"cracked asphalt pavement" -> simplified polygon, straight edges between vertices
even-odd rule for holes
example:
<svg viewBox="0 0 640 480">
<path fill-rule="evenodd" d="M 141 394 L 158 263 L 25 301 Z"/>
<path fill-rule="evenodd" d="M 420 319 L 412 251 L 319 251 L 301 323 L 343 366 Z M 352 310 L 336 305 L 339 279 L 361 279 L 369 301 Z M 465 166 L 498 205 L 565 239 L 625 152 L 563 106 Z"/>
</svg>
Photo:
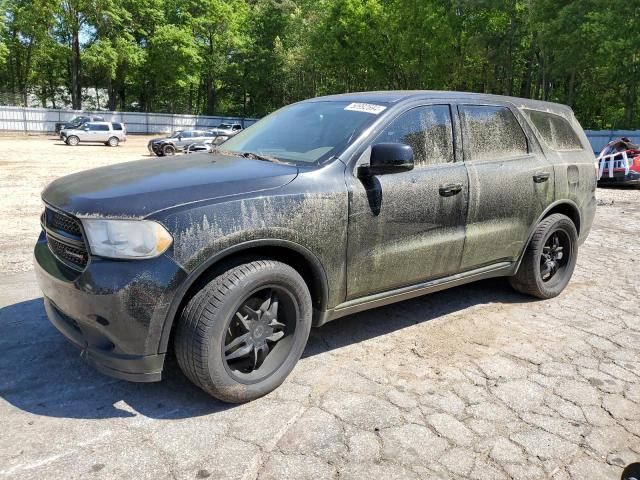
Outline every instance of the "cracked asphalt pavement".
<svg viewBox="0 0 640 480">
<path fill-rule="evenodd" d="M 525 479 L 619 479 L 623 466 L 640 460 L 640 240 L 640 190 L 599 190 L 600 206 L 592 233 L 581 250 L 573 279 L 561 297 L 540 302 L 512 292 L 504 279 L 484 281 L 344 318 L 313 331 L 304 356 L 288 380 L 275 392 L 249 404 L 234 406 L 219 403 L 190 384 L 171 361 L 166 378 L 159 384 L 134 384 L 107 378 L 83 363 L 76 351 L 47 321 L 32 271 L 0 276 L 0 478 L 23 479 L 61 478 L 212 479 L 412 479 L 416 478 Z"/>
</svg>

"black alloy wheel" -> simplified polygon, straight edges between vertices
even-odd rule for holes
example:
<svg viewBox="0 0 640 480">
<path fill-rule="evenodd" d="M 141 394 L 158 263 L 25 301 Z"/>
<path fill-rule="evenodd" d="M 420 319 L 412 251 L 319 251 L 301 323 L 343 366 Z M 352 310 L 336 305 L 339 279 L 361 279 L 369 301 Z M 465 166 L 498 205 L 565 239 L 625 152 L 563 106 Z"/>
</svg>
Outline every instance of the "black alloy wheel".
<svg viewBox="0 0 640 480">
<path fill-rule="evenodd" d="M 296 306 L 292 299 L 291 293 L 282 287 L 270 287 L 251 294 L 242 304 L 231 319 L 228 326 L 222 353 L 227 368 L 231 376 L 242 383 L 259 381 L 279 367 L 291 350 L 291 339 L 295 331 L 298 314 Z"/>
<path fill-rule="evenodd" d="M 568 263 L 568 261 L 571 257 L 571 242 L 567 234 L 560 230 L 552 233 L 548 238 L 544 246 L 540 259 L 540 274 L 543 281 L 546 282 L 550 281 L 553 277 L 564 269 Z"/>
</svg>

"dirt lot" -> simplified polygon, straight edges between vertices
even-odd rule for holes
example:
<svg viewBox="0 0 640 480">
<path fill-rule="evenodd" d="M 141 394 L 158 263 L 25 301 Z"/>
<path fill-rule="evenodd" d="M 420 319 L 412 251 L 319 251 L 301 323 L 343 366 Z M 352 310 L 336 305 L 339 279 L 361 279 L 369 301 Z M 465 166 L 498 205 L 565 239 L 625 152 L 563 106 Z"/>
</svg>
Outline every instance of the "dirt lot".
<svg viewBox="0 0 640 480">
<path fill-rule="evenodd" d="M 0 137 L 1 227 L 0 322 L 0 478 L 93 478 L 366 479 L 459 478 L 486 479 L 619 479 L 623 465 L 640 460 L 640 240 L 640 190 L 599 190 L 600 207 L 592 233 L 582 248 L 572 283 L 559 298 L 538 302 L 512 292 L 503 280 L 484 281 L 342 319 L 313 331 L 303 359 L 283 386 L 263 399 L 241 406 L 228 406 L 211 399 L 187 382 L 173 363 L 162 384 L 131 384 L 102 376 L 87 366 L 47 321 L 30 267 L 31 247 L 38 233 L 39 192 L 48 181 L 62 174 L 112 162 L 145 157 L 146 138 L 134 137 L 123 148 L 65 147 L 52 140 Z"/>
<path fill-rule="evenodd" d="M 54 136 L 14 136 L 0 135 L 0 188 L 2 192 L 2 199 L 0 203 L 0 230 L 3 234 L 0 253 L 0 271 L 7 273 L 25 271 L 31 269 L 31 261 L 30 254 L 40 229 L 39 218 L 42 208 L 40 193 L 47 184 L 58 177 L 79 171 L 106 165 L 145 158 L 152 159 L 146 147 L 150 136 L 129 136 L 127 142 L 116 148 L 109 148 L 103 145 L 83 144 L 73 147 L 68 146 Z"/>
</svg>

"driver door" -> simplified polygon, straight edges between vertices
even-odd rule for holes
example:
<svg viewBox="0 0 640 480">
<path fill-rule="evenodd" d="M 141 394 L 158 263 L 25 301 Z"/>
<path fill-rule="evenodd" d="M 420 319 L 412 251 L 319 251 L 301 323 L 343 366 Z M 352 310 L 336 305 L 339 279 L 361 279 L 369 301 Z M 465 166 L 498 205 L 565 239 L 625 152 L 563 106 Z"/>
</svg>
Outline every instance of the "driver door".
<svg viewBox="0 0 640 480">
<path fill-rule="evenodd" d="M 181 148 L 188 144 L 192 144 L 192 138 L 193 132 L 189 131 L 182 131 L 178 137 L 175 141 L 175 143 L 176 147 L 180 147 Z"/>
<path fill-rule="evenodd" d="M 454 274 L 459 271 L 464 244 L 468 197 L 468 182 L 465 164 L 456 161 L 453 118 L 450 105 L 424 105 L 409 109 L 394 119 L 377 135 L 372 144 L 394 142 L 410 145 L 414 153 L 414 169 L 406 172 L 375 176 L 364 181 L 350 175 L 350 195 L 347 258 L 347 300 Z M 361 155 L 357 163 L 368 163 L 370 148 Z"/>
</svg>

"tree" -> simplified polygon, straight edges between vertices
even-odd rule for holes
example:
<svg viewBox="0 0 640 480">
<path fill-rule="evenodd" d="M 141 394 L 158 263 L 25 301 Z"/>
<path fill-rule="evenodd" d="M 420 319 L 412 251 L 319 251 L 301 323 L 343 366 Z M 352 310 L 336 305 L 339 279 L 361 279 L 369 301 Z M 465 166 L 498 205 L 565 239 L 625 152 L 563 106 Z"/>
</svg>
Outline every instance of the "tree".
<svg viewBox="0 0 640 480">
<path fill-rule="evenodd" d="M 349 91 L 384 89 L 450 89 L 521 96 L 570 104 L 585 127 L 602 128 L 634 128 L 640 126 L 640 35 L 634 35 L 640 15 L 639 0 L 121 0 L 0 0 L 0 89 L 15 94 L 14 102 L 28 103 L 35 93 L 41 104 L 63 104 L 70 95 L 73 108 L 81 108 L 84 84 L 106 93 L 108 108 L 261 116 L 281 106 L 312 96 Z"/>
</svg>

